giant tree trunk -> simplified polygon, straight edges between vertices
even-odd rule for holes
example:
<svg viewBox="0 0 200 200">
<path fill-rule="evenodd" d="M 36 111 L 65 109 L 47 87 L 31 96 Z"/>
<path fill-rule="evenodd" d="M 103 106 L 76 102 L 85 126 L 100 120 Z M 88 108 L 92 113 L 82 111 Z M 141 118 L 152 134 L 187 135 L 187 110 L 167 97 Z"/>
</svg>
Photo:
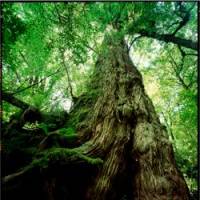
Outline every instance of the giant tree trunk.
<svg viewBox="0 0 200 200">
<path fill-rule="evenodd" d="M 91 200 L 108 200 L 125 198 L 139 200 L 148 200 L 152 199 L 163 200 L 175 199 L 184 200 L 189 199 L 187 186 L 175 163 L 172 146 L 169 141 L 165 127 L 161 124 L 151 101 L 145 92 L 142 77 L 140 73 L 134 65 L 129 57 L 127 48 L 125 43 L 122 39 L 115 42 L 113 38 L 109 37 L 104 41 L 106 49 L 100 56 L 96 64 L 94 85 L 99 89 L 99 96 L 94 106 L 88 116 L 87 128 L 88 134 L 85 135 L 88 141 L 81 147 L 86 155 L 102 157 L 104 163 L 97 175 L 89 186 L 86 195 L 86 199 Z M 85 132 L 84 130 L 79 130 Z"/>
<path fill-rule="evenodd" d="M 63 150 L 62 156 L 58 153 L 63 149 L 58 149 L 56 154 L 52 152 L 48 153 L 50 159 L 46 159 L 51 165 L 48 174 L 42 176 L 45 183 L 44 189 L 46 197 L 44 198 L 40 195 L 39 199 L 58 200 L 64 199 L 81 200 L 118 200 L 122 199 L 137 200 L 188 200 L 189 196 L 188 189 L 183 177 L 177 168 L 174 158 L 172 146 L 169 141 L 165 127 L 161 124 L 151 101 L 145 92 L 141 74 L 133 64 L 128 54 L 128 49 L 123 39 L 116 40 L 115 37 L 107 36 L 104 41 L 104 51 L 100 54 L 95 66 L 95 70 L 91 84 L 91 88 L 97 96 L 85 120 L 82 122 L 78 131 L 80 135 L 79 143 L 83 145 L 72 150 Z M 9 176 L 4 179 L 6 184 L 15 177 L 22 175 L 33 168 L 28 167 L 27 170 Z M 103 163 L 89 157 L 98 157 L 102 159 L 104 163 L 93 170 L 93 168 L 88 167 L 89 163 Z M 55 195 L 55 193 L 61 191 L 64 186 L 68 188 L 64 193 Z M 74 177 L 81 177 L 81 183 L 79 184 Z M 59 160 L 51 160 L 58 157 L 57 152 L 59 155 Z M 67 160 L 64 155 L 68 155 Z M 74 159 L 76 161 L 73 166 Z M 83 166 L 78 166 L 84 164 Z"/>
</svg>

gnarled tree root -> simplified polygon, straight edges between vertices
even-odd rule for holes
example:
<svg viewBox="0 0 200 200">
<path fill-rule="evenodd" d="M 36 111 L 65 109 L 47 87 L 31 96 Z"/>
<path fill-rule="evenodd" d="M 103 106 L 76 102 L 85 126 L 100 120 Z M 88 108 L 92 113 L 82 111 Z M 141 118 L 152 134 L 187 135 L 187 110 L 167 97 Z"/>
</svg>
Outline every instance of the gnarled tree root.
<svg viewBox="0 0 200 200">
<path fill-rule="evenodd" d="M 14 180 L 21 178 L 32 170 L 37 169 L 41 170 L 39 172 L 46 171 L 54 166 L 60 167 L 65 166 L 67 170 L 67 166 L 72 165 L 85 165 L 89 166 L 96 167 L 100 166 L 103 162 L 103 160 L 99 158 L 95 158 L 89 157 L 83 154 L 82 153 L 77 147 L 77 149 L 57 148 L 52 148 L 45 151 L 38 153 L 36 159 L 35 159 L 27 166 L 20 171 L 6 176 L 2 179 L 3 186 L 4 185 Z"/>
</svg>

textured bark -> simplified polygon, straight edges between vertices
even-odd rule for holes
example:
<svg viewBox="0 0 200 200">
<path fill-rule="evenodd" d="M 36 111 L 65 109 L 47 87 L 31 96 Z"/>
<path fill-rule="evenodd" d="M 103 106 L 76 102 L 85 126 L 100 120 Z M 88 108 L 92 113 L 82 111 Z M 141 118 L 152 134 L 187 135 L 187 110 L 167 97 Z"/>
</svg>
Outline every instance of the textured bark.
<svg viewBox="0 0 200 200">
<path fill-rule="evenodd" d="M 127 47 L 123 40 L 115 41 L 110 36 L 105 40 L 106 50 L 99 58 L 96 64 L 96 81 L 97 87 L 101 89 L 99 96 L 94 106 L 88 116 L 87 137 L 88 141 L 81 147 L 84 153 L 90 156 L 97 156 L 103 159 L 104 163 L 93 182 L 89 186 L 86 195 L 86 199 L 93 200 L 119 199 L 124 198 L 141 200 L 150 199 L 157 199 L 161 200 L 174 199 L 180 199 L 184 200 L 189 199 L 187 186 L 183 178 L 177 168 L 175 162 L 172 147 L 168 139 L 165 127 L 161 124 L 151 101 L 145 92 L 141 74 L 130 60 Z M 130 176 L 131 180 L 126 176 Z M 85 132 L 84 130 L 79 130 Z"/>
</svg>

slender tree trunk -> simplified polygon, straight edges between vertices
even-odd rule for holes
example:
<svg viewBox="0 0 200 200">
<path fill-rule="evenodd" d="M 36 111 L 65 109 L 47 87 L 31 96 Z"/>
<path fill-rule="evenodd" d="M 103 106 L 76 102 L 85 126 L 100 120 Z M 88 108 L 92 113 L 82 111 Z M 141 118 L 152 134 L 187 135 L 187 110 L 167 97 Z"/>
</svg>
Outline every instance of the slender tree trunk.
<svg viewBox="0 0 200 200">
<path fill-rule="evenodd" d="M 91 200 L 107 200 L 128 198 L 126 199 L 148 200 L 152 199 L 163 200 L 175 199 L 184 200 L 189 199 L 187 186 L 175 163 L 172 146 L 168 139 L 165 127 L 161 124 L 151 101 L 145 92 L 141 74 L 133 64 L 129 58 L 127 46 L 123 40 L 114 41 L 113 37 L 108 37 L 104 42 L 106 49 L 99 58 L 96 64 L 95 78 L 96 82 L 92 82 L 100 89 L 98 98 L 87 118 L 87 129 L 88 133 L 87 138 L 88 141 L 81 147 L 84 153 L 90 156 L 96 156 L 101 157 L 104 161 L 102 168 L 100 168 L 97 175 L 89 186 L 86 195 L 86 199 Z M 83 129 L 79 131 L 86 132 Z"/>
</svg>

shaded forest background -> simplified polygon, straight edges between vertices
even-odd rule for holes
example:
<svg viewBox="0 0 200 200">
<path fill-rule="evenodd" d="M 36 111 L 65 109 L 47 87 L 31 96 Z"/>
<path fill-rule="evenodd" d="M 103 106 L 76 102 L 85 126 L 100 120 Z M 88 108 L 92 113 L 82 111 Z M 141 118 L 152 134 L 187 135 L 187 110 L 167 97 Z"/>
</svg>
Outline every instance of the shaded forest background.
<svg viewBox="0 0 200 200">
<path fill-rule="evenodd" d="M 177 164 L 183 175 L 192 194 L 197 190 L 197 48 L 194 43 L 197 39 L 197 3 L 182 3 L 176 2 L 166 3 L 162 2 L 150 3 L 135 3 L 2 3 L 3 23 L 3 49 L 2 56 L 3 67 L 2 76 L 2 97 L 3 103 L 1 153 L 2 151 L 2 177 L 11 174 L 29 163 L 37 151 L 38 143 L 52 131 L 57 131 L 64 136 L 73 138 L 80 123 L 88 113 L 88 108 L 76 107 L 79 98 L 88 92 L 94 100 L 98 94 L 94 94 L 90 88 L 89 83 L 93 74 L 95 63 L 99 54 L 104 48 L 101 44 L 106 32 L 111 31 L 110 24 L 115 23 L 122 27 L 120 32 L 116 34 L 116 38 L 125 33 L 131 59 L 143 76 L 145 89 L 152 100 L 161 122 L 166 126 L 169 138 L 173 145 Z M 173 37 L 184 38 L 189 42 L 173 42 Z M 31 106 L 31 113 L 23 113 Z M 78 111 L 73 112 L 75 107 Z"/>
</svg>

